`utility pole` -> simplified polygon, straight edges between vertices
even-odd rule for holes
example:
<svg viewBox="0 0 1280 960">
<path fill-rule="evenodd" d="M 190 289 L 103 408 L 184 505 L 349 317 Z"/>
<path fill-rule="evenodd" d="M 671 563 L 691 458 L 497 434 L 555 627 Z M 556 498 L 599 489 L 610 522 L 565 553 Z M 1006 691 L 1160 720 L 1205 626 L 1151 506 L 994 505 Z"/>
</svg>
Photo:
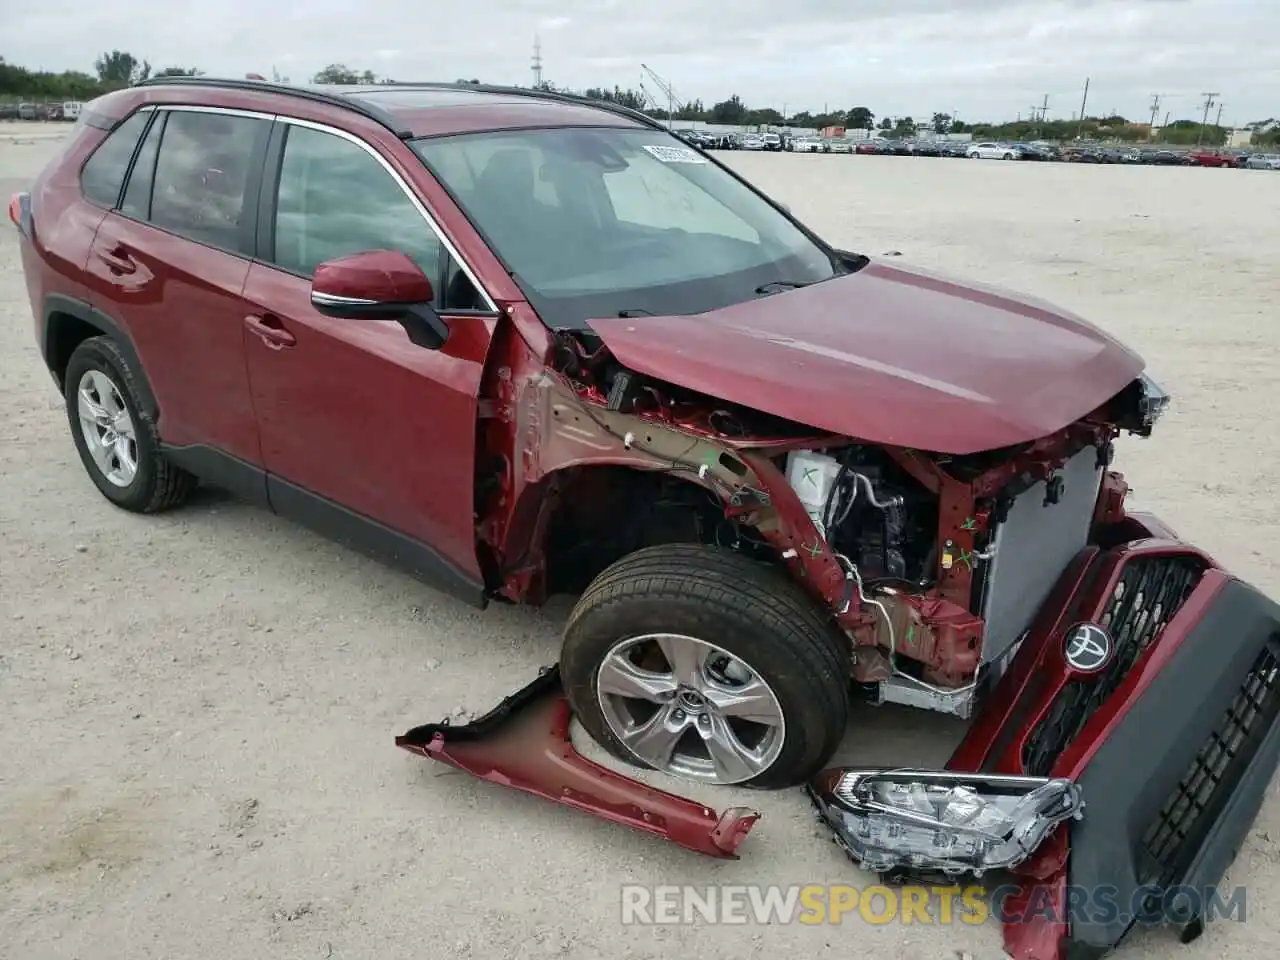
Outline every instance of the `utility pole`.
<svg viewBox="0 0 1280 960">
<path fill-rule="evenodd" d="M 1151 119 L 1149 129 L 1149 133 L 1148 140 L 1152 139 L 1160 106 L 1161 94 L 1153 94 L 1151 109 Z"/>
<path fill-rule="evenodd" d="M 543 63 L 541 51 L 540 37 L 535 34 L 531 65 L 534 89 L 540 89 L 543 84 Z"/>
<path fill-rule="evenodd" d="M 1202 144 L 1209 111 L 1215 103 L 1216 99 L 1219 95 L 1217 92 L 1208 92 L 1201 94 L 1206 98 L 1204 104 L 1204 111 L 1200 128 L 1197 140 L 1197 147 Z"/>
<path fill-rule="evenodd" d="M 1087 103 L 1087 99 L 1089 86 L 1089 78 L 1086 78 L 1080 111 L 1077 132 L 1077 139 L 1079 139 L 1082 133 L 1083 123 L 1085 116 L 1085 108 Z"/>
</svg>

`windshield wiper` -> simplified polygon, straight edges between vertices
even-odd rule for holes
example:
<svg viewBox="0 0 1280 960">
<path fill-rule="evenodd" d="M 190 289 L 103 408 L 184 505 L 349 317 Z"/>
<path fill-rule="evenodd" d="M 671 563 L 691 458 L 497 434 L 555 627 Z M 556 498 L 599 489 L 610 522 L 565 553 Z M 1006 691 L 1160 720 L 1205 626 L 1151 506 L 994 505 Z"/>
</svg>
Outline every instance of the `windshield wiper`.
<svg viewBox="0 0 1280 960">
<path fill-rule="evenodd" d="M 619 310 L 617 313 L 618 318 L 630 318 L 650 316 L 656 316 L 652 312 L 641 308 Z"/>
<path fill-rule="evenodd" d="M 779 280 L 766 283 L 761 285 L 755 289 L 755 293 L 761 295 L 777 291 L 783 289 L 792 289 L 804 287 L 812 284 L 815 281 L 800 281 Z"/>
</svg>

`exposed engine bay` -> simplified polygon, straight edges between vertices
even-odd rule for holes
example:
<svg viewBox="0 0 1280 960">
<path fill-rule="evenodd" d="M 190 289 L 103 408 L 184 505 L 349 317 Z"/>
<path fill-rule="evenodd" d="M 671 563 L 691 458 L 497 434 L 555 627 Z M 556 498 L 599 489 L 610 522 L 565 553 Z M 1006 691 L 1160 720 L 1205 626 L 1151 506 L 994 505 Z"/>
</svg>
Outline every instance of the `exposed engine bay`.
<svg viewBox="0 0 1280 960">
<path fill-rule="evenodd" d="M 854 646 L 853 679 L 875 702 L 894 702 L 970 717 L 977 690 L 998 679 L 1064 570 L 1101 526 L 1121 519 L 1127 487 L 1121 475 L 1110 471 L 1114 439 L 1123 431 L 1147 435 L 1169 398 L 1144 375 L 1098 410 L 1040 440 L 976 454 L 948 455 L 832 437 L 798 424 L 646 377 L 620 365 L 591 335 L 576 331 L 557 335 L 555 362 L 589 421 L 621 441 L 626 453 L 677 480 L 646 502 L 661 513 L 638 521 L 632 491 L 621 495 L 607 525 L 633 531 L 610 546 L 616 555 L 641 546 L 659 524 L 662 536 L 698 540 L 783 560 L 827 602 Z M 601 538 L 589 535 L 607 524 L 587 516 L 576 529 L 551 531 L 572 550 L 601 548 Z M 574 553 L 568 568 L 593 567 Z M 680 477 L 709 489 L 698 497 Z M 570 490 L 567 495 L 584 502 L 601 500 Z M 671 438 L 648 432 L 665 425 Z"/>
</svg>

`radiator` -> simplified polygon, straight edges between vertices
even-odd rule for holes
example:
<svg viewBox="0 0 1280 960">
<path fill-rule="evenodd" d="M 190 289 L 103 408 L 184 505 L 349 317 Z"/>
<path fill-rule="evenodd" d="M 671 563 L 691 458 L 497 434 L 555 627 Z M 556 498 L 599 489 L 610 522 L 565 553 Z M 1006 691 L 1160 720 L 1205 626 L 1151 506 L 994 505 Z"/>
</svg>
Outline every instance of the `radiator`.
<svg viewBox="0 0 1280 960">
<path fill-rule="evenodd" d="M 1068 460 L 1058 474 L 1063 484 L 1058 502 L 1046 505 L 1047 482 L 1040 481 L 1016 497 L 1005 520 L 997 526 L 993 541 L 994 555 L 987 566 L 981 613 L 986 625 L 981 664 L 999 663 L 1029 627 L 1069 562 L 1086 546 L 1103 473 L 1096 447 L 1088 446 Z"/>
</svg>

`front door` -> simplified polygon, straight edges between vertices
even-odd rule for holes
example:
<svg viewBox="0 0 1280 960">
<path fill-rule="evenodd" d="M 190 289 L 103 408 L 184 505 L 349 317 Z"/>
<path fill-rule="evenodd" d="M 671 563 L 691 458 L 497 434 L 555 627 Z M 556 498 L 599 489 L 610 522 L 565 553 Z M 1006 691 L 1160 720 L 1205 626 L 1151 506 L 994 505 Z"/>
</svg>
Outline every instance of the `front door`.
<svg viewBox="0 0 1280 960">
<path fill-rule="evenodd" d="M 250 269 L 244 293 L 249 310 L 244 329 L 250 379 L 273 507 L 330 535 L 392 560 L 474 602 L 482 590 L 476 552 L 474 501 L 477 402 L 483 363 L 496 317 L 471 311 L 452 313 L 439 294 L 453 264 L 423 206 L 371 147 L 351 135 L 281 120 L 279 173 L 271 228 L 260 237 L 259 260 Z M 439 351 L 415 346 L 395 321 L 337 320 L 320 315 L 310 303 L 310 280 L 319 262 L 374 248 L 402 250 L 422 266 L 437 292 L 436 307 L 451 327 L 449 338 Z"/>
</svg>

